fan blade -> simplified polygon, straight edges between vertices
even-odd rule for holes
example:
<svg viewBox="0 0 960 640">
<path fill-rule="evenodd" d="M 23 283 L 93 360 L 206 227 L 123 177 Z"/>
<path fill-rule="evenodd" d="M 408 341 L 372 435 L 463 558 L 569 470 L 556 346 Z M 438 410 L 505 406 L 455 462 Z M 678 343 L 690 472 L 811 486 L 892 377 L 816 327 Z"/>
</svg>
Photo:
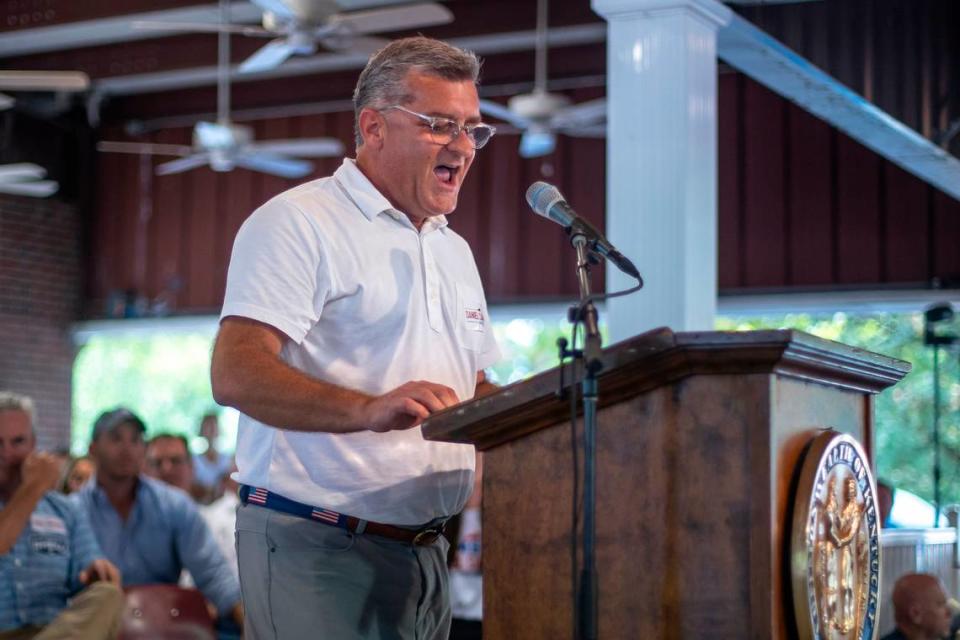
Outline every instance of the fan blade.
<svg viewBox="0 0 960 640">
<path fill-rule="evenodd" d="M 240 73 L 251 73 L 268 70 L 277 67 L 290 57 L 295 51 L 296 47 L 286 38 L 279 38 L 270 42 L 244 61 L 239 68 Z"/>
<path fill-rule="evenodd" d="M 556 143 L 556 137 L 552 132 L 548 131 L 528 130 L 522 135 L 519 150 L 521 157 L 530 158 L 548 155 L 554 151 Z"/>
<path fill-rule="evenodd" d="M 557 128 L 566 128 L 592 124 L 606 120 L 606 98 L 601 98 L 582 103 L 576 104 L 563 108 L 551 118 L 551 125 Z"/>
<path fill-rule="evenodd" d="M 247 36 L 262 37 L 271 37 L 277 34 L 261 27 L 248 25 L 193 22 L 169 22 L 133 21 L 130 26 L 134 29 L 168 32 L 172 33 L 181 31 L 207 33 L 218 33 L 223 32 Z"/>
<path fill-rule="evenodd" d="M 59 184 L 55 181 L 49 180 L 39 180 L 41 181 L 18 182 L 4 182 L 0 181 L 0 192 L 9 194 L 36 197 L 47 197 L 57 192 Z"/>
<path fill-rule="evenodd" d="M 297 157 L 336 157 L 344 155 L 344 146 L 339 140 L 332 138 L 316 138 L 312 139 L 272 140 L 251 143 L 247 148 L 257 153 L 276 154 Z"/>
<path fill-rule="evenodd" d="M 371 55 L 389 44 L 390 40 L 383 38 L 371 36 L 347 35 L 333 34 L 319 40 L 329 50 Z"/>
<path fill-rule="evenodd" d="M 85 91 L 89 86 L 90 80 L 86 73 L 78 71 L 21 71 L 1 70 L 0 75 L 0 89 L 14 91 L 67 91 L 74 92 Z"/>
<path fill-rule="evenodd" d="M 257 152 L 251 153 L 241 153 L 234 159 L 234 163 L 238 166 L 255 171 L 266 173 L 286 178 L 302 178 L 313 171 L 313 164 L 308 161 L 284 157 L 279 155 Z"/>
<path fill-rule="evenodd" d="M 431 2 L 424 2 L 408 5 L 338 14 L 331 16 L 325 26 L 318 30 L 318 34 L 325 35 L 331 27 L 334 32 L 344 32 L 356 34 L 364 34 L 382 32 L 389 32 L 450 23 L 453 19 L 453 14 L 444 6 Z"/>
<path fill-rule="evenodd" d="M 14 98 L 6 94 L 0 93 L 0 111 L 6 110 L 12 107 L 15 102 Z"/>
<path fill-rule="evenodd" d="M 480 100 L 480 109 L 482 113 L 501 119 L 519 128 L 525 128 L 529 127 L 531 123 L 528 119 L 518 115 L 511 111 L 505 106 L 499 103 L 488 100 Z"/>
<path fill-rule="evenodd" d="M 160 164 L 156 168 L 156 175 L 169 175 L 183 172 L 206 165 L 209 161 L 210 155 L 204 152 Z"/>
<path fill-rule="evenodd" d="M 13 163 L 15 164 L 0 165 L 0 182 L 15 182 L 40 179 L 46 175 L 46 170 L 41 166 L 31 163 Z"/>
<path fill-rule="evenodd" d="M 96 146 L 97 150 L 101 152 L 159 155 L 184 156 L 188 156 L 193 153 L 193 148 L 186 145 L 110 141 L 99 141 Z"/>
<path fill-rule="evenodd" d="M 297 15 L 290 6 L 288 6 L 281 0 L 250 0 L 253 4 L 261 8 L 263 11 L 272 13 L 276 16 L 292 20 L 302 17 Z"/>
<path fill-rule="evenodd" d="M 595 125 L 582 126 L 562 129 L 561 132 L 565 135 L 573 137 L 590 138 L 602 138 L 606 137 L 607 129 L 605 124 L 593 124 Z"/>
</svg>

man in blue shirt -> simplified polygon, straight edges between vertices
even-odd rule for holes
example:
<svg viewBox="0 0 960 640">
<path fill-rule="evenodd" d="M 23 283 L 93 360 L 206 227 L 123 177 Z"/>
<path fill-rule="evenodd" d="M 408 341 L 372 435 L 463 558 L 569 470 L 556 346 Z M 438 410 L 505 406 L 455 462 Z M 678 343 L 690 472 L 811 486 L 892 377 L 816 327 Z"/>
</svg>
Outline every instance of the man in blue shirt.
<svg viewBox="0 0 960 640">
<path fill-rule="evenodd" d="M 59 478 L 59 462 L 52 455 L 34 452 L 33 405 L 29 398 L 8 392 L 0 392 L 0 638 L 44 638 L 53 637 L 112 638 L 116 633 L 123 602 L 118 571 L 100 552 L 84 513 L 65 497 L 53 491 Z"/>
<path fill-rule="evenodd" d="M 106 556 L 119 567 L 126 585 L 163 583 L 176 585 L 182 570 L 187 568 L 203 595 L 215 606 L 219 615 L 229 615 L 240 625 L 243 619 L 243 608 L 240 602 L 240 583 L 226 561 L 192 499 L 184 492 L 140 473 L 146 456 L 146 445 L 143 439 L 146 427 L 141 419 L 125 408 L 103 413 L 94 424 L 89 454 L 97 463 L 96 478 L 70 497 L 84 507 L 98 541 Z"/>
</svg>

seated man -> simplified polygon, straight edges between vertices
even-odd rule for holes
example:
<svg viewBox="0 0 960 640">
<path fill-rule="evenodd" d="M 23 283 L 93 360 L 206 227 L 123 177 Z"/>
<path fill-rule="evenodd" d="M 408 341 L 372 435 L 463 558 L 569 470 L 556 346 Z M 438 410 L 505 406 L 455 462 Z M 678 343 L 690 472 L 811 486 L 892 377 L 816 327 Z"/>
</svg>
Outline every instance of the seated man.
<svg viewBox="0 0 960 640">
<path fill-rule="evenodd" d="M 948 637 L 951 629 L 952 614 L 948 604 L 948 598 L 939 579 L 932 574 L 908 574 L 899 578 L 895 584 L 892 598 L 896 628 L 893 632 L 884 636 L 882 640 L 940 640 Z"/>
<path fill-rule="evenodd" d="M 146 448 L 143 437 L 146 430 L 143 421 L 125 408 L 103 413 L 94 424 L 90 452 L 97 465 L 96 478 L 71 497 L 84 506 L 98 540 L 105 553 L 120 569 L 127 585 L 158 583 L 177 584 L 182 570 L 187 569 L 206 598 L 212 602 L 220 615 L 231 615 L 238 625 L 242 623 L 239 581 L 229 567 L 190 497 L 162 482 L 141 474 Z"/>
<path fill-rule="evenodd" d="M 154 436 L 147 445 L 146 452 L 147 467 L 146 471 L 149 476 L 163 481 L 192 495 L 194 481 L 193 462 L 186 439 L 181 435 L 169 433 L 162 433 Z"/>
<path fill-rule="evenodd" d="M 118 570 L 101 554 L 84 512 L 55 490 L 60 474 L 60 463 L 53 455 L 34 452 L 36 442 L 33 425 L 33 404 L 27 397 L 0 391 L 0 639 L 72 637 L 95 639 L 115 637 L 123 604 Z"/>
</svg>

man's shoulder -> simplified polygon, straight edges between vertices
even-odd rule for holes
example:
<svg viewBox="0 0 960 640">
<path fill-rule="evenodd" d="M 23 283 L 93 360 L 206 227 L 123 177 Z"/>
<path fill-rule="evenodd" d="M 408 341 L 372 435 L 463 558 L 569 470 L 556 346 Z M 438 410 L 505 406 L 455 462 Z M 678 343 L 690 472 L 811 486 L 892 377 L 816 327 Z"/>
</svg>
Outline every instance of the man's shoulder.
<svg viewBox="0 0 960 640">
<path fill-rule="evenodd" d="M 196 504 L 190 496 L 184 491 L 159 480 L 146 476 L 140 476 L 140 496 L 143 496 L 167 506 L 180 510 L 196 510 Z"/>
<path fill-rule="evenodd" d="M 47 516 L 59 517 L 64 522 L 66 526 L 73 526 L 77 519 L 77 515 L 82 506 L 74 499 L 72 499 L 68 496 L 58 492 L 52 491 L 46 493 L 34 508 L 33 514 L 40 517 Z"/>
<path fill-rule="evenodd" d="M 280 215 L 284 212 L 295 211 L 306 213 L 322 209 L 325 204 L 338 204 L 340 193 L 333 176 L 328 176 L 306 182 L 275 195 L 260 206 L 255 213 L 263 215 Z"/>
</svg>

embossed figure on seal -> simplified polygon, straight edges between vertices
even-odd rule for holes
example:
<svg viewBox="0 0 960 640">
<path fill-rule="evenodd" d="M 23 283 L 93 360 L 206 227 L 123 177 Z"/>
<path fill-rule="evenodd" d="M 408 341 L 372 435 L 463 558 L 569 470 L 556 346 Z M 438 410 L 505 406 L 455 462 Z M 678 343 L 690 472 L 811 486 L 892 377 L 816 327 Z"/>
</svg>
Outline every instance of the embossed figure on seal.
<svg viewBox="0 0 960 640">
<path fill-rule="evenodd" d="M 790 547 L 792 580 L 791 588 L 797 625 L 797 637 L 809 640 L 873 640 L 876 631 L 881 563 L 878 512 L 873 481 L 868 460 L 860 445 L 853 437 L 830 430 L 825 430 L 814 437 L 804 458 L 796 490 L 793 536 Z"/>
<path fill-rule="evenodd" d="M 866 511 L 860 498 L 856 479 L 851 476 L 843 477 L 839 474 L 831 474 L 824 501 L 818 501 L 819 541 L 817 548 L 818 584 L 820 588 L 821 633 L 823 638 L 839 639 L 859 636 L 866 593 L 860 593 L 858 576 L 865 568 L 864 550 L 866 541 L 861 539 L 861 525 Z M 838 499 L 837 484 L 842 480 L 843 489 L 842 498 Z"/>
<path fill-rule="evenodd" d="M 827 484 L 827 494 L 819 505 L 820 539 L 818 546 L 819 584 L 822 589 L 820 609 L 823 615 L 821 630 L 823 637 L 836 639 L 860 636 L 859 629 L 865 594 L 859 593 L 857 576 L 863 570 L 863 559 L 858 551 L 864 546 L 856 543 L 864 515 L 864 508 L 859 496 L 856 479 L 851 476 L 843 478 L 843 496 L 839 501 L 837 495 L 837 483 L 841 478 L 840 474 L 833 474 Z"/>
</svg>

